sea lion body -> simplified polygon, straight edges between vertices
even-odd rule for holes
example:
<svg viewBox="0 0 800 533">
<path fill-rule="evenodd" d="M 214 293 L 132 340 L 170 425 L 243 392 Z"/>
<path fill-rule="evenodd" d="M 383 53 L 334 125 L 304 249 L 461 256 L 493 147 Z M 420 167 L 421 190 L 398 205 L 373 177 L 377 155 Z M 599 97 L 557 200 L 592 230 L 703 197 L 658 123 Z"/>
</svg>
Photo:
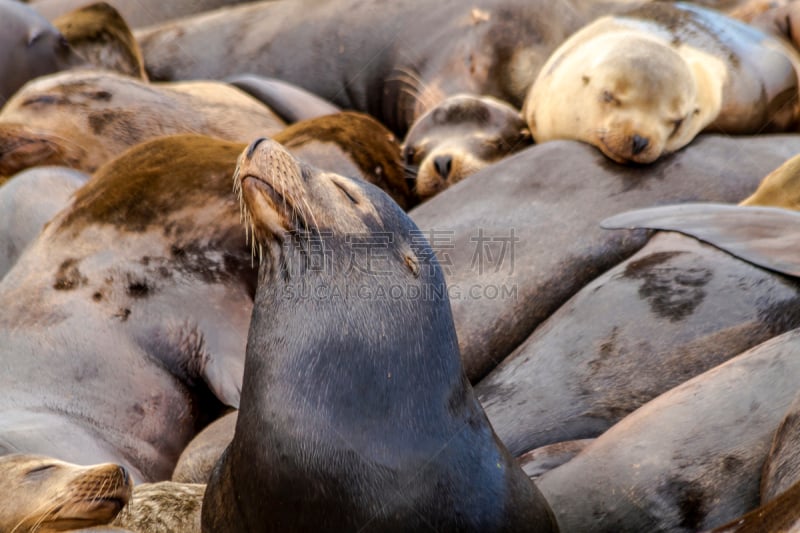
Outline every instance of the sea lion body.
<svg viewBox="0 0 800 533">
<path fill-rule="evenodd" d="M 769 340 L 725 363 L 690 380 L 649 402 L 620 421 L 569 462 L 543 475 L 537 483 L 556 513 L 561 532 L 586 531 L 694 531 L 716 527 L 740 516 L 759 505 L 759 472 L 769 450 L 770 440 L 784 413 L 795 396 L 800 375 L 800 330 L 795 330 Z"/>
<path fill-rule="evenodd" d="M 552 530 L 551 514 L 538 492 L 493 433 L 475 399 L 461 367 L 447 296 L 420 298 L 380 296 L 376 290 L 393 284 L 406 290 L 444 290 L 443 276 L 427 243 L 412 239 L 416 227 L 391 198 L 369 184 L 301 165 L 277 143 L 260 138 L 242 153 L 235 182 L 242 198 L 245 222 L 264 255 L 250 332 L 241 404 L 234 438 L 212 474 L 203 504 L 203 531 L 240 531 L 250 529 L 285 531 L 351 530 L 404 531 L 430 527 L 440 530 Z M 349 250 L 363 266 L 365 243 L 384 233 L 392 236 L 369 272 L 346 267 Z M 318 268 L 308 261 L 308 246 L 322 245 L 330 254 L 330 266 Z M 358 297 L 307 295 L 305 290 L 362 288 Z M 302 323 L 301 334 L 287 336 L 285 330 Z M 308 228 L 310 233 L 291 235 L 300 228 Z"/>
<path fill-rule="evenodd" d="M 235 88 L 221 82 L 203 81 L 168 84 L 148 84 L 141 80 L 110 72 L 76 70 L 38 79 L 29 83 L 15 95 L 0 112 L 0 174 L 10 175 L 31 166 L 51 164 L 68 166 L 91 173 L 104 163 L 133 145 L 157 136 L 182 133 L 198 133 L 246 143 L 260 135 L 278 133 L 285 125 L 275 114 L 251 97 Z"/>
<path fill-rule="evenodd" d="M 240 228 L 238 208 L 230 192 L 230 177 L 242 145 L 212 138 L 191 135 L 160 138 L 138 146 L 99 170 L 26 250 L 0 282 L 0 357 L 8 369 L 0 375 L 0 455 L 16 452 L 37 453 L 77 463 L 112 462 L 127 466 L 136 482 L 168 479 L 180 451 L 202 427 L 238 402 L 245 343 L 255 281 L 250 252 Z"/>
<path fill-rule="evenodd" d="M 622 167 L 611 162 L 594 148 L 574 141 L 556 141 L 533 146 L 489 166 L 413 209 L 410 214 L 432 244 L 445 271 L 465 370 L 474 384 L 527 338 L 535 328 L 588 282 L 628 257 L 648 241 L 645 233 L 608 232 L 599 227 L 599 222 L 609 216 L 639 206 L 713 198 L 717 201 L 736 202 L 750 194 L 763 176 L 800 148 L 800 136 L 763 136 L 743 138 L 703 135 L 685 150 L 648 168 Z"/>
<path fill-rule="evenodd" d="M 0 186 L 0 279 L 10 269 L 24 249 L 42 230 L 44 225 L 59 211 L 68 204 L 69 196 L 88 180 L 89 176 L 78 171 L 64 167 L 37 167 L 17 174 L 10 180 Z"/>
<path fill-rule="evenodd" d="M 114 464 L 99 464 L 88 466 L 79 466 L 43 456 L 28 454 L 0 455 L 0 494 L 4 495 L 0 501 L 0 530 L 7 532 L 34 532 L 48 533 L 110 523 L 130 500 L 132 483 L 127 471 L 121 466 Z"/>
<path fill-rule="evenodd" d="M 194 79 L 222 79 L 245 72 L 281 79 L 304 88 L 339 107 L 370 113 L 401 138 L 415 119 L 446 96 L 464 92 L 497 97 L 519 107 L 540 65 L 554 48 L 596 14 L 622 9 L 637 2 L 485 0 L 470 3 L 448 0 L 432 4 L 424 0 L 385 3 L 342 0 L 322 3 L 312 0 L 255 3 L 148 28 L 137 33 L 151 78 L 161 80 Z"/>
<path fill-rule="evenodd" d="M 656 2 L 648 4 L 621 15 L 602 17 L 575 33 L 556 50 L 543 67 L 527 96 L 523 112 L 537 142 L 561 138 L 576 139 L 591 143 L 616 162 L 651 163 L 663 154 L 676 151 L 690 142 L 701 131 L 710 130 L 733 134 L 782 131 L 795 125 L 797 117 L 797 53 L 779 41 L 756 29 L 714 11 L 683 3 Z"/>
<path fill-rule="evenodd" d="M 518 110 L 494 98 L 461 94 L 449 97 L 429 110 L 413 123 L 403 143 L 403 153 L 406 164 L 415 168 L 414 191 L 423 199 L 427 199 L 486 166 L 531 144 L 530 133 Z"/>
</svg>

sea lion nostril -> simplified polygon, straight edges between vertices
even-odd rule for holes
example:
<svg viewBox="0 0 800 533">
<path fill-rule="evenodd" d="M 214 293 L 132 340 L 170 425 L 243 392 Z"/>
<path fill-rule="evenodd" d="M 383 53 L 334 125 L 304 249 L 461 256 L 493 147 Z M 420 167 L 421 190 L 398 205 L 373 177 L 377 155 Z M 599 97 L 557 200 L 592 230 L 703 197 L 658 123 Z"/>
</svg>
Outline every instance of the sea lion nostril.
<svg viewBox="0 0 800 533">
<path fill-rule="evenodd" d="M 267 140 L 265 137 L 261 137 L 256 140 L 249 146 L 247 151 L 246 158 L 249 159 L 251 158 L 254 152 L 260 143 Z"/>
<path fill-rule="evenodd" d="M 642 137 L 635 133 L 632 138 L 632 151 L 633 155 L 637 155 L 647 148 L 649 144 L 649 139 Z"/>
<path fill-rule="evenodd" d="M 441 156 L 437 156 L 434 160 L 434 165 L 437 172 L 443 179 L 447 179 L 452 169 L 452 157 L 449 155 L 445 155 Z"/>
</svg>

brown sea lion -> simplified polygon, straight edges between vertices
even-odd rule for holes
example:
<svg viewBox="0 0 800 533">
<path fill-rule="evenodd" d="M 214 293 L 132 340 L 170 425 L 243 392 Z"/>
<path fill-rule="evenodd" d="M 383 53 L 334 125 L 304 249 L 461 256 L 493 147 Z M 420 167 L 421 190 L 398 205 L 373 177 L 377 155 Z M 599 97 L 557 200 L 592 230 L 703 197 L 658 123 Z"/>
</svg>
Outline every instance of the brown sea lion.
<svg viewBox="0 0 800 533">
<path fill-rule="evenodd" d="M 783 207 L 789 209 L 800 210 L 800 155 L 789 159 L 776 169 L 766 176 L 753 194 L 740 203 L 742 205 Z"/>
<path fill-rule="evenodd" d="M 129 503 L 116 517 L 111 524 L 138 533 L 199 533 L 201 529 L 201 507 L 206 486 L 202 484 L 176 483 L 165 481 L 166 482 L 138 484 L 134 487 Z"/>
<path fill-rule="evenodd" d="M 77 55 L 57 29 L 29 6 L 13 0 L 0 0 L 0 19 L 2 23 L 2 32 L 0 32 L 0 48 L 3 52 L 0 56 L 0 107 L 25 83 L 34 78 L 80 65 L 85 61 Z"/>
<path fill-rule="evenodd" d="M 100 464 L 89 466 L 81 466 L 60 461 L 48 457 L 29 454 L 9 454 L 0 457 L 0 531 L 11 533 L 49 533 L 110 523 L 130 499 L 132 483 L 127 471 L 121 466 L 114 464 Z"/>
<path fill-rule="evenodd" d="M 796 126 L 798 105 L 798 77 L 795 66 L 800 64 L 796 51 L 764 33 L 718 12 L 685 3 L 654 2 L 620 15 L 600 18 L 575 33 L 556 50 L 541 70 L 526 99 L 523 112 L 536 142 L 558 139 L 577 139 L 594 145 L 610 158 L 620 163 L 651 163 L 664 154 L 676 151 L 691 142 L 699 132 L 706 130 L 737 134 L 783 131 Z"/>
<path fill-rule="evenodd" d="M 18 174 L 10 181 L 0 185 L 0 279 L 10 269 L 24 249 L 42 230 L 43 226 L 59 211 L 67 205 L 70 195 L 88 180 L 89 175 L 64 167 L 38 167 Z"/>
<path fill-rule="evenodd" d="M 248 344 L 241 404 L 234 439 L 213 472 L 202 507 L 203 531 L 317 531 L 322 530 L 415 531 L 427 528 L 449 531 L 552 531 L 554 526 L 547 504 L 492 431 L 463 372 L 442 272 L 428 244 L 415 236 L 418 229 L 390 197 L 373 185 L 302 165 L 276 142 L 259 138 L 244 151 L 237 166 L 235 186 L 241 197 L 245 223 L 263 255 Z M 331 261 L 321 267 L 309 254 L 321 246 Z M 367 244 L 386 234 L 381 252 L 370 257 Z M 297 335 L 286 335 L 286 327 L 304 326 Z M 425 291 L 426 297 L 411 297 L 413 291 Z M 369 270 L 361 270 L 369 258 Z"/>
<path fill-rule="evenodd" d="M 239 411 L 232 411 L 213 422 L 205 428 L 188 444 L 179 457 L 171 478 L 172 482 L 183 483 L 207 483 L 212 470 L 222 453 L 232 440 Z"/>
<path fill-rule="evenodd" d="M 725 363 L 694 378 L 654 399 L 629 415 L 599 437 L 574 459 L 540 477 L 538 485 L 555 511 L 562 533 L 590 531 L 596 532 L 693 531 L 717 527 L 755 508 L 759 502 L 759 472 L 768 452 L 771 438 L 787 408 L 797 393 L 797 384 L 800 379 L 800 330 L 795 330 L 769 340 Z"/>
<path fill-rule="evenodd" d="M 414 169 L 416 175 L 413 181 L 415 191 L 422 200 L 429 198 L 448 187 L 501 158 L 523 149 L 532 143 L 530 132 L 519 111 L 504 102 L 491 97 L 481 97 L 463 94 L 449 97 L 429 110 L 413 123 L 403 143 L 403 156 L 406 164 Z"/>
<path fill-rule="evenodd" d="M 756 189 L 760 178 L 800 150 L 800 136 L 758 136 L 741 138 L 704 134 L 684 150 L 649 167 L 624 167 L 613 163 L 593 147 L 573 141 L 555 141 L 528 148 L 485 168 L 409 212 L 431 242 L 445 270 L 464 365 L 469 378 L 475 383 L 533 333 L 533 329 L 586 284 L 638 250 L 647 240 L 646 233 L 609 232 L 598 227 L 602 219 L 628 209 L 663 203 L 707 200 L 737 202 Z"/>
<path fill-rule="evenodd" d="M 151 84 L 116 73 L 85 70 L 66 72 L 38 79 L 27 84 L 0 111 L 0 174 L 10 175 L 32 166 L 51 164 L 67 166 L 91 173 L 104 163 L 133 145 L 158 136 L 181 133 L 199 133 L 245 143 L 261 135 L 278 133 L 285 124 L 273 113 L 253 98 L 237 89 L 221 82 L 202 81 L 164 84 Z"/>
<path fill-rule="evenodd" d="M 526 92 L 548 55 L 570 34 L 601 13 L 616 12 L 642 2 L 638 0 L 478 0 L 470 3 L 460 0 L 388 2 L 355 0 L 299 0 L 290 2 L 260 2 L 162 24 L 137 32 L 151 78 L 159 80 L 198 79 L 221 79 L 244 72 L 278 78 L 304 88 L 339 107 L 370 113 L 402 138 L 413 121 L 445 97 L 463 92 L 497 97 L 520 108 Z"/>
<path fill-rule="evenodd" d="M 6 370 L 0 374 L 0 455 L 17 451 L 42 454 L 77 463 L 113 462 L 127 466 L 137 482 L 168 479 L 178 456 L 190 439 L 228 406 L 238 405 L 246 336 L 250 315 L 256 274 L 239 220 L 239 207 L 231 193 L 231 176 L 242 145 L 208 137 L 186 135 L 159 138 L 138 145 L 101 168 L 34 240 L 0 282 L 0 357 Z"/>
<path fill-rule="evenodd" d="M 61 32 L 74 50 L 92 65 L 142 79 L 147 80 L 143 59 L 140 48 L 127 24 L 116 9 L 106 2 L 97 2 L 60 16 L 53 21 L 53 25 Z"/>
<path fill-rule="evenodd" d="M 660 394 L 770 338 L 800 326 L 800 281 L 756 266 L 691 237 L 673 233 L 660 233 L 653 237 L 640 251 L 591 281 L 540 325 L 519 348 L 477 385 L 476 392 L 501 439 L 517 454 L 558 441 L 598 436 L 629 413 Z M 741 230 L 740 247 L 760 248 L 753 236 L 763 236 L 769 228 L 771 237 L 786 235 L 791 250 L 792 233 L 800 234 L 800 215 L 796 213 L 762 223 L 760 209 L 726 206 L 738 211 L 729 224 Z M 781 265 L 781 254 L 764 254 L 775 258 L 767 267 Z M 675 216 L 691 225 L 691 217 Z M 674 209 L 698 207 L 687 203 Z"/>
</svg>

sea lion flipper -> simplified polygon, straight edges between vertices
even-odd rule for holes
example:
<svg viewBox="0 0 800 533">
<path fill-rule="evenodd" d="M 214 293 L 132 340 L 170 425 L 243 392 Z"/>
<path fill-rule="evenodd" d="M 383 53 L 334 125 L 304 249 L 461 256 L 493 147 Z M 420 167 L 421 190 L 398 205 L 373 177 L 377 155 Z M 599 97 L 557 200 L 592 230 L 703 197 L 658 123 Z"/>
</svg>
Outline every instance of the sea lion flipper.
<svg viewBox="0 0 800 533">
<path fill-rule="evenodd" d="M 300 87 L 277 79 L 249 74 L 227 77 L 226 82 L 249 94 L 266 105 L 285 121 L 291 123 L 331 114 L 341 111 L 338 107 L 311 92 Z"/>
<path fill-rule="evenodd" d="M 656 207 L 626 212 L 603 220 L 600 225 L 606 229 L 629 229 L 642 228 L 675 231 L 694 237 L 755 265 L 791 276 L 800 276 L 800 257 L 795 253 L 800 241 L 800 214 L 794 211 L 780 208 L 704 203 L 694 203 Z"/>
</svg>

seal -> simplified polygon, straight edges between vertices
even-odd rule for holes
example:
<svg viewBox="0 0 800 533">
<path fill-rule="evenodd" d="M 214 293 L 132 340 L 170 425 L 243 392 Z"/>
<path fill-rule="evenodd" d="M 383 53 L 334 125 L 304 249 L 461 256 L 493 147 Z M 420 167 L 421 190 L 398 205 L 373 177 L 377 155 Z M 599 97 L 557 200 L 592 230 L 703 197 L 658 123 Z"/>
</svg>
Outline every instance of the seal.
<svg viewBox="0 0 800 533">
<path fill-rule="evenodd" d="M 202 506 L 203 531 L 358 529 L 393 531 L 432 527 L 438 530 L 555 530 L 548 505 L 492 431 L 464 375 L 442 273 L 428 244 L 413 236 L 418 229 L 390 197 L 372 185 L 302 165 L 277 142 L 259 138 L 242 153 L 233 182 L 239 194 L 246 224 L 263 257 L 248 343 L 241 403 L 234 439 L 213 471 Z M 390 236 L 368 271 L 347 266 L 347 257 L 364 266 L 369 246 L 380 235 Z M 390 286 L 429 291 L 430 298 L 389 297 Z M 330 264 L 320 269 L 308 254 L 319 246 L 329 253 Z M 292 324 L 304 324 L 302 333 L 289 336 L 285 333 Z M 346 287 L 364 287 L 355 298 L 346 294 Z M 305 291 L 338 290 L 325 297 Z"/>
<path fill-rule="evenodd" d="M 0 530 L 7 532 L 54 532 L 110 523 L 130 499 L 132 483 L 127 471 L 121 466 L 114 464 L 100 464 L 88 466 L 80 466 L 33 454 L 11 454 L 0 456 L 0 492 L 4 495 L 0 504 Z"/>
<path fill-rule="evenodd" d="M 205 428 L 188 444 L 179 457 L 171 478 L 174 483 L 206 484 L 215 465 L 224 451 L 232 440 L 239 411 L 232 411 L 213 422 Z"/>
<path fill-rule="evenodd" d="M 647 4 L 622 15 L 602 17 L 575 33 L 550 56 L 526 97 L 523 113 L 537 143 L 557 139 L 577 139 L 592 144 L 618 163 L 651 163 L 663 155 L 683 148 L 704 130 L 736 134 L 784 131 L 794 126 L 797 118 L 797 53 L 781 42 L 756 29 L 715 11 L 684 3 L 655 2 Z"/>
<path fill-rule="evenodd" d="M 476 392 L 499 436 L 515 454 L 560 441 L 597 437 L 635 409 L 668 390 L 766 340 L 800 326 L 800 280 L 787 277 L 792 271 L 783 267 L 800 230 L 800 214 L 773 209 L 720 206 L 726 213 L 717 214 L 714 206 L 687 204 L 673 207 L 676 220 L 688 227 L 715 226 L 739 233 L 736 242 L 727 235 L 707 238 L 711 245 L 698 242 L 695 238 L 675 233 L 659 233 L 632 256 L 591 281 L 542 323 L 529 338 L 476 386 Z M 635 215 L 625 213 L 602 224 L 631 228 L 661 226 L 650 223 L 646 216 L 669 208 L 641 209 L 634 224 L 619 219 Z M 765 257 L 759 267 L 742 258 L 733 248 L 749 248 Z M 782 243 L 785 236 L 787 249 L 774 253 L 761 244 L 773 240 Z M 706 216 L 709 223 L 699 222 L 699 216 Z M 724 252 L 711 244 L 721 244 Z"/>
<path fill-rule="evenodd" d="M 23 85 L 29 80 L 41 76 L 80 65 L 84 62 L 75 52 L 57 29 L 29 6 L 13 0 L 0 0 L 0 18 L 3 22 L 3 30 L 0 39 L 0 49 L 4 50 L 0 62 L 0 107 Z"/>
<path fill-rule="evenodd" d="M 147 77 L 144 67 L 144 61 L 139 46 L 125 21 L 116 9 L 106 2 L 97 2 L 63 15 L 54 20 L 53 24 L 62 34 L 73 49 L 91 64 L 99 68 L 111 70 L 147 81 Z"/>
<path fill-rule="evenodd" d="M 796 383 L 800 376 L 800 330 L 793 330 L 770 340 L 692 379 L 649 402 L 612 427 L 569 462 L 542 475 L 537 484 L 555 511 L 561 532 L 584 531 L 610 532 L 633 531 L 697 531 L 720 526 L 755 508 L 759 502 L 759 473 L 768 452 L 773 434 L 797 392 Z"/>
<path fill-rule="evenodd" d="M 394 135 L 375 119 L 363 113 L 353 112 L 341 112 L 292 124 L 274 136 L 274 140 L 286 147 L 295 157 L 320 169 L 350 177 L 360 178 L 381 188 L 404 209 L 409 209 L 419 202 L 409 183 L 407 170 L 402 160 L 400 146 Z"/>
<path fill-rule="evenodd" d="M 180 533 L 199 533 L 201 529 L 201 507 L 206 486 L 202 484 L 177 483 L 166 481 L 165 482 L 140 484 L 134 487 L 129 503 L 113 520 L 112 525 L 136 532 L 153 533 L 159 532 Z"/>
<path fill-rule="evenodd" d="M 24 249 L 42 230 L 44 225 L 59 211 L 68 204 L 70 195 L 89 179 L 89 175 L 64 167 L 45 167 L 35 168 L 19 173 L 12 179 L 0 186 L 0 279 L 10 269 Z M 41 191 L 47 191 L 45 196 Z"/>
<path fill-rule="evenodd" d="M 137 482 L 169 479 L 180 452 L 201 429 L 238 403 L 246 341 L 256 280 L 249 247 L 241 229 L 238 203 L 231 193 L 231 177 L 242 145 L 210 137 L 184 135 L 163 137 L 137 145 L 96 172 L 21 255 L 0 283 L 0 339 L 0 356 L 7 368 L 0 376 L 0 455 L 13 452 L 37 453 L 80 464 L 111 462 L 124 465 Z"/>
<path fill-rule="evenodd" d="M 414 185 L 417 195 L 423 200 L 427 199 L 495 161 L 529 146 L 531 142 L 531 133 L 519 112 L 508 104 L 491 97 L 484 97 L 462 94 L 449 97 L 428 111 L 413 123 L 403 143 L 403 155 L 405 163 L 415 171 Z"/>
<path fill-rule="evenodd" d="M 444 0 L 435 4 L 425 0 L 394 3 L 354 0 L 338 0 L 321 5 L 316 0 L 304 0 L 296 2 L 259 2 L 166 23 L 136 32 L 151 78 L 159 80 L 222 78 L 247 73 L 276 78 L 298 85 L 343 109 L 357 110 L 372 115 L 401 138 L 416 119 L 447 96 L 463 93 L 494 96 L 521 108 L 527 90 L 549 54 L 572 33 L 598 15 L 629 8 L 640 0 L 587 2 L 580 0 L 479 0 L 467 3 L 460 0 Z"/>
<path fill-rule="evenodd" d="M 184 133 L 199 133 L 244 143 L 265 134 L 275 134 L 286 126 L 277 116 L 255 99 L 223 82 L 203 81 L 160 84 L 151 84 L 120 74 L 90 70 L 75 70 L 34 80 L 20 90 L 0 112 L 0 174 L 11 175 L 31 166 L 46 165 L 64 165 L 90 173 L 131 146 L 161 135 Z"/>
<path fill-rule="evenodd" d="M 789 159 L 764 178 L 755 192 L 743 201 L 741 205 L 782 207 L 788 209 L 800 210 L 800 156 L 796 156 Z"/>
<path fill-rule="evenodd" d="M 555 141 L 533 146 L 492 165 L 408 212 L 430 241 L 445 271 L 465 371 L 475 384 L 530 336 L 534 329 L 590 281 L 639 250 L 648 240 L 646 232 L 608 232 L 599 227 L 599 221 L 626 210 L 666 203 L 694 201 L 738 202 L 754 191 L 763 176 L 800 150 L 797 137 L 764 135 L 741 138 L 704 134 L 680 153 L 647 167 L 622 166 L 612 162 L 592 146 L 574 141 Z"/>
</svg>

